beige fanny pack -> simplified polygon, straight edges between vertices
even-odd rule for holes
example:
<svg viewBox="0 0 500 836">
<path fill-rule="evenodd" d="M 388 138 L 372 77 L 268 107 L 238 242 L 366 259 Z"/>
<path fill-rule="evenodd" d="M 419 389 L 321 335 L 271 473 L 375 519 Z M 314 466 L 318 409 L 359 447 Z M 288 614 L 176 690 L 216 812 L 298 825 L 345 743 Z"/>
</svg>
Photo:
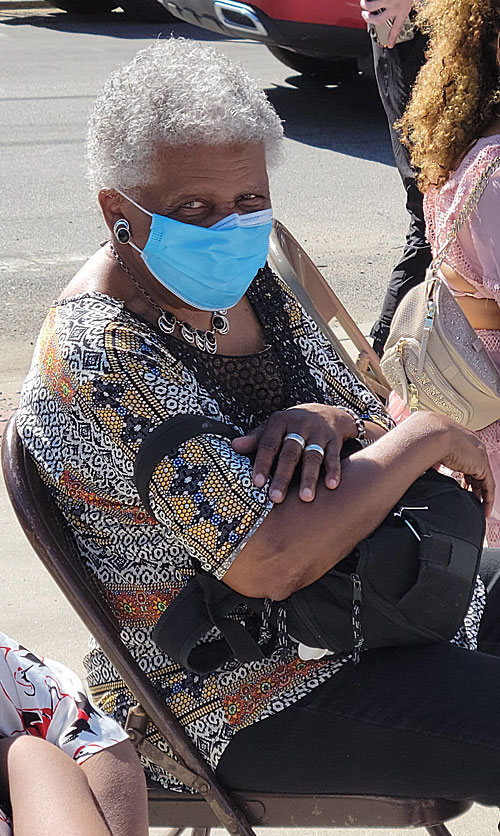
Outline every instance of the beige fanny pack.
<svg viewBox="0 0 500 836">
<path fill-rule="evenodd" d="M 452 244 L 478 202 L 491 177 L 500 166 L 499 155 L 484 170 L 451 229 L 448 239 L 429 267 L 425 281 L 413 289 L 404 297 L 395 314 L 381 363 L 382 371 L 393 388 L 412 410 L 428 410 L 446 415 L 472 430 L 478 430 L 500 419 L 500 373 L 489 357 L 481 340 L 472 327 L 455 299 L 438 274 Z"/>
</svg>

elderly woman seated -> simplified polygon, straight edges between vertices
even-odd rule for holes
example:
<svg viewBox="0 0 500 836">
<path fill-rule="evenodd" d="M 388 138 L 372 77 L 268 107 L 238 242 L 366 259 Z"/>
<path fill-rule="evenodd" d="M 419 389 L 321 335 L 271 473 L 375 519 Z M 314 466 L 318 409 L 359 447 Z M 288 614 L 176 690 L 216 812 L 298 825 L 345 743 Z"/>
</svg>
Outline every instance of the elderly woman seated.
<svg viewBox="0 0 500 836">
<path fill-rule="evenodd" d="M 378 525 L 414 480 L 427 468 L 440 463 L 465 473 L 488 509 L 495 491 L 484 448 L 475 436 L 442 417 L 419 413 L 394 430 L 379 401 L 347 370 L 310 317 L 266 263 L 272 213 L 267 168 L 280 158 L 281 121 L 254 81 L 216 50 L 184 40 L 167 40 L 139 52 L 133 62 L 113 74 L 92 109 L 88 145 L 88 167 L 111 238 L 75 275 L 48 313 L 23 392 L 17 427 L 69 523 L 88 572 L 94 577 L 120 625 L 122 639 L 213 769 L 232 787 L 270 790 L 464 797 L 500 804 L 500 714 L 492 695 L 500 691 L 500 660 L 476 649 L 485 588 L 479 583 L 464 627 L 456 643 L 367 651 L 356 667 L 348 656 L 301 660 L 293 640 L 264 660 L 241 664 L 233 660 L 205 676 L 192 674 L 164 654 L 151 638 L 155 624 L 192 575 L 191 558 L 230 587 L 248 596 L 281 600 L 322 576 Z M 243 436 L 233 441 L 211 434 L 181 445 L 156 468 L 149 496 L 155 520 L 140 501 L 134 480 L 134 462 L 142 442 L 155 428 L 177 414 L 207 415 L 235 428 Z M 91 692 L 101 708 L 123 723 L 133 698 L 95 642 L 85 660 Z M 486 614 L 478 637 L 484 648 L 496 650 L 496 617 Z M 340 466 L 339 453 L 344 441 L 359 436 L 364 446 Z M 167 788 L 176 785 L 172 779 L 150 763 L 149 774 Z M 165 744 L 153 730 L 150 739 L 161 749 Z"/>
</svg>

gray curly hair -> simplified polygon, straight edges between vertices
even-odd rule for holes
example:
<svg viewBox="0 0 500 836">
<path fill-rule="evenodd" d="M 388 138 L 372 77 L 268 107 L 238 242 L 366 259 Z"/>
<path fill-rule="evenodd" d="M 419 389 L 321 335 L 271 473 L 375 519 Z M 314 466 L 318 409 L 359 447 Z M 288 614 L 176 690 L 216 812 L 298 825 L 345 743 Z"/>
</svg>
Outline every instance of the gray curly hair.
<svg viewBox="0 0 500 836">
<path fill-rule="evenodd" d="M 265 143 L 267 163 L 271 166 L 280 160 L 283 132 L 281 121 L 263 92 L 244 70 L 217 50 L 188 39 L 169 38 L 138 52 L 132 62 L 114 72 L 93 105 L 90 115 L 87 149 L 88 173 L 91 186 L 96 189 L 114 187 L 131 192 L 147 182 L 148 170 L 160 142 L 175 146 L 198 143 L 219 145 L 235 142 Z"/>
</svg>

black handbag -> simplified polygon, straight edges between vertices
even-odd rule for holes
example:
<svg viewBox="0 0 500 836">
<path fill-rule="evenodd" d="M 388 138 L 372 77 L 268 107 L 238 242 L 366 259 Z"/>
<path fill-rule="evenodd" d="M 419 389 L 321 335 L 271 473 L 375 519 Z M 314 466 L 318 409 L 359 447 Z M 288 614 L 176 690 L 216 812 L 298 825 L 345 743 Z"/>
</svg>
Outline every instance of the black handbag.
<svg viewBox="0 0 500 836">
<path fill-rule="evenodd" d="M 450 640 L 461 626 L 470 604 L 478 572 L 485 531 L 485 520 L 481 504 L 474 494 L 461 488 L 456 481 L 431 469 L 416 480 L 374 532 L 358 544 L 352 552 L 317 581 L 291 595 L 286 602 L 273 602 L 242 596 L 206 572 L 193 560 L 195 574 L 161 616 L 154 629 L 153 638 L 157 645 L 182 666 L 200 673 L 210 672 L 231 659 L 247 662 L 264 658 L 274 651 L 279 635 L 279 620 L 286 609 L 286 629 L 290 637 L 304 645 L 326 649 L 335 654 L 353 653 L 357 662 L 360 650 L 391 646 L 426 644 Z M 175 455 L 179 444 L 192 437 L 207 433 L 233 438 L 238 435 L 230 426 L 199 416 L 176 416 L 154 431 L 141 445 L 135 465 L 136 483 L 141 499 L 150 513 L 148 486 L 157 464 L 167 455 Z M 259 638 L 258 623 L 264 614 L 271 629 L 264 645 Z M 344 455 L 358 446 L 350 444 L 343 448 Z"/>
</svg>

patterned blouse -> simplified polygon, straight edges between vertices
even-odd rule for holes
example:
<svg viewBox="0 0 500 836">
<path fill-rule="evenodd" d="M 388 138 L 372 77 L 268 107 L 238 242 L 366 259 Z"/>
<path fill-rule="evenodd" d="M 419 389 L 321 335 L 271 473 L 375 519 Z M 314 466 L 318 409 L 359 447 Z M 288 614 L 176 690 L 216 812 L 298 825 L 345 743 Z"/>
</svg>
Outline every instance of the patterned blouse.
<svg viewBox="0 0 500 836">
<path fill-rule="evenodd" d="M 262 661 L 245 664 L 233 661 L 203 677 L 182 669 L 153 643 L 151 633 L 157 620 L 193 574 L 189 557 L 196 557 L 205 569 L 220 579 L 272 508 L 266 488 L 258 489 L 253 485 L 249 459 L 236 453 L 227 439 L 208 434 L 181 444 L 175 454 L 159 463 L 151 482 L 150 500 L 156 519 L 152 519 L 141 504 L 133 479 L 134 459 L 145 435 L 178 413 L 200 414 L 218 419 L 245 433 L 277 409 L 307 402 L 348 405 L 363 416 L 389 429 L 391 424 L 379 402 L 346 368 L 316 325 L 285 286 L 268 268 L 262 269 L 247 294 L 262 327 L 267 349 L 245 358 L 209 356 L 160 331 L 125 308 L 123 302 L 95 292 L 58 301 L 49 311 L 36 347 L 32 366 L 23 388 L 18 418 L 18 430 L 70 525 L 85 566 L 99 585 L 120 628 L 123 641 L 213 769 L 234 733 L 287 707 L 333 675 L 348 659 L 299 660 L 294 643 Z M 92 640 L 85 663 L 91 694 L 100 707 L 123 724 L 133 698 L 97 644 Z M 150 775 L 171 789 L 177 782 L 150 764 Z M 169 749 L 153 727 L 148 738 L 162 750 Z"/>
</svg>

